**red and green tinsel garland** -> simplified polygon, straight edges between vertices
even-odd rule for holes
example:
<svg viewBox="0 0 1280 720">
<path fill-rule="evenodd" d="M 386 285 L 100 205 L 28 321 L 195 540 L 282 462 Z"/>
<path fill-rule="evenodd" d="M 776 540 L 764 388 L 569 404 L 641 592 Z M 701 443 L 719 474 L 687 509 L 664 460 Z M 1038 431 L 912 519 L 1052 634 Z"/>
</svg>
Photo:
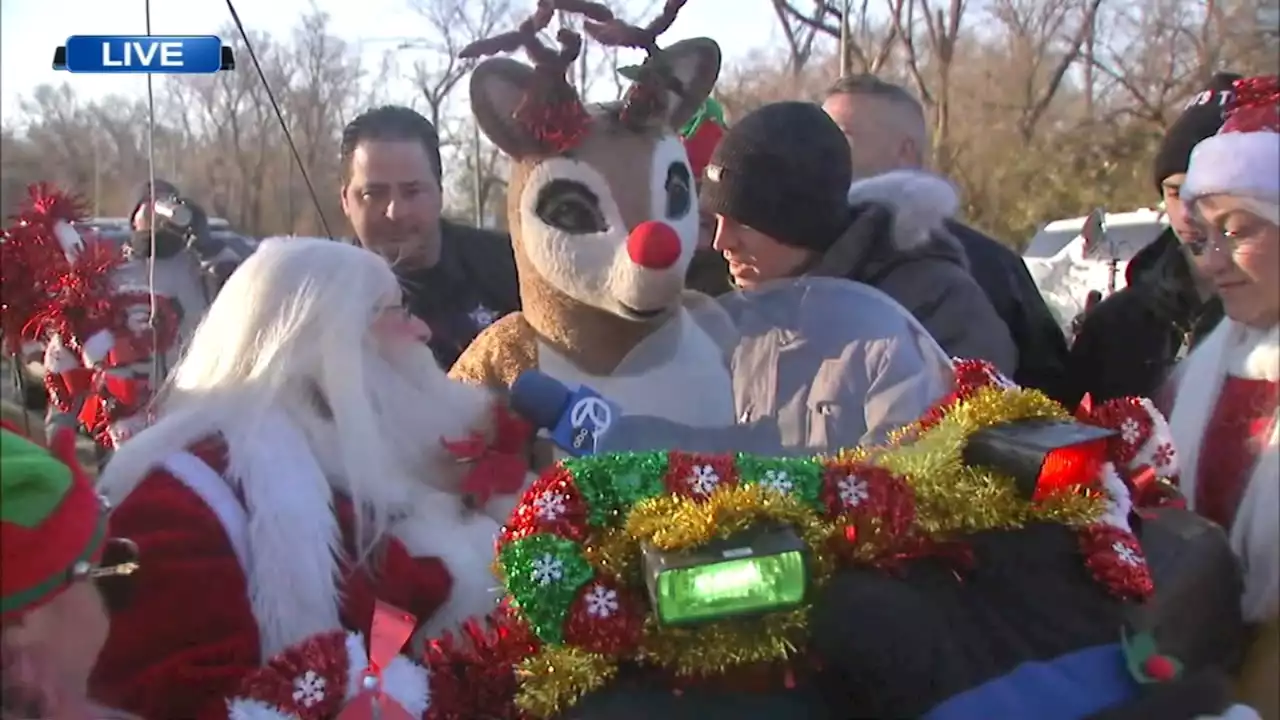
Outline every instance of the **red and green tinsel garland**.
<svg viewBox="0 0 1280 720">
<path fill-rule="evenodd" d="M 717 678 L 767 665 L 792 663 L 806 645 L 806 607 L 689 627 L 661 626 L 648 603 L 640 570 L 640 548 L 646 543 L 668 552 L 693 549 L 766 521 L 792 526 L 808 545 L 812 579 L 818 588 L 839 566 L 862 565 L 892 572 L 916 558 L 931 556 L 955 560 L 961 572 L 971 560 L 964 538 L 978 531 L 1017 528 L 1031 522 L 1060 523 L 1079 529 L 1083 561 L 1098 582 L 1120 597 L 1139 599 L 1151 590 L 1143 555 L 1125 520 L 1111 521 L 1114 506 L 1129 506 L 1126 486 L 1096 476 L 1076 477 L 1047 495 L 1028 500 L 1017 493 L 1013 479 L 992 470 L 965 466 L 961 456 L 968 437 L 986 427 L 1026 419 L 1069 419 L 1067 411 L 1038 392 L 1019 389 L 984 363 L 958 360 L 956 391 L 885 447 L 857 450 L 826 458 L 772 458 L 746 454 L 708 455 L 671 451 L 614 454 L 567 460 L 544 474 L 526 492 L 499 538 L 497 568 L 507 592 L 511 625 L 528 634 L 518 664 L 515 706 L 527 716 L 545 718 L 560 714 L 587 693 L 607 685 L 622 664 L 640 664 L 682 678 Z"/>
</svg>

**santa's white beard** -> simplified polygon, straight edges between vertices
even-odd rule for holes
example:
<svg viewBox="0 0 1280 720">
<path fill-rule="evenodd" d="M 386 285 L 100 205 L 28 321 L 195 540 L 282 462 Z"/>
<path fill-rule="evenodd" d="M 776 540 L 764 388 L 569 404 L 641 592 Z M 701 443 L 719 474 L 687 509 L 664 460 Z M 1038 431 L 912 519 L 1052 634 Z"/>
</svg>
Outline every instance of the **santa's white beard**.
<svg viewBox="0 0 1280 720">
<path fill-rule="evenodd" d="M 301 423 L 323 468 L 334 484 L 361 496 L 362 502 L 391 510 L 410 502 L 414 488 L 431 487 L 455 492 L 464 469 L 443 448 L 442 440 L 460 439 L 486 424 L 490 398 L 485 390 L 450 380 L 436 364 L 430 349 L 417 343 L 406 343 L 390 352 L 367 351 L 362 360 L 364 374 L 357 393 L 343 393 L 321 390 L 330 413 L 305 412 Z"/>
</svg>

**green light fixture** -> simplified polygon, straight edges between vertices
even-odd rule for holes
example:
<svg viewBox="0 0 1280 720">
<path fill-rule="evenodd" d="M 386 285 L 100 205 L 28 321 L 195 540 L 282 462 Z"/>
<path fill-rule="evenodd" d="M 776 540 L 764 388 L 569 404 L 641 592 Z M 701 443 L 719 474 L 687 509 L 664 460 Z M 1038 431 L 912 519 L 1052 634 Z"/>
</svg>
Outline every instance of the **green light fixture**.
<svg viewBox="0 0 1280 720">
<path fill-rule="evenodd" d="M 643 549 L 644 572 L 650 600 L 660 622 L 665 625 L 694 625 L 734 617 L 757 615 L 797 607 L 805 601 L 809 587 L 807 546 L 792 528 L 775 526 L 751 530 L 691 551 L 665 552 L 646 545 Z"/>
</svg>

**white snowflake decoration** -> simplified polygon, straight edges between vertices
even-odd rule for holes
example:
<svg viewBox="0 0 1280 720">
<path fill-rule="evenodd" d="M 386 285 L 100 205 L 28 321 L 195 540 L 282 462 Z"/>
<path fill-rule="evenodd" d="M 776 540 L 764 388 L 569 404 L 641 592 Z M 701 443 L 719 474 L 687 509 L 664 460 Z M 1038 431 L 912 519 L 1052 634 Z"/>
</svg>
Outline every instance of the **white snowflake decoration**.
<svg viewBox="0 0 1280 720">
<path fill-rule="evenodd" d="M 616 591 L 597 584 L 584 596 L 587 611 L 591 616 L 603 619 L 609 618 L 619 609 L 618 596 Z"/>
<path fill-rule="evenodd" d="M 560 518 L 566 511 L 566 498 L 564 494 L 555 491 L 547 490 L 534 499 L 534 506 L 536 514 L 541 520 L 554 521 Z"/>
<path fill-rule="evenodd" d="M 710 495 L 716 488 L 720 482 L 720 478 L 711 465 L 700 465 L 694 467 L 692 473 L 687 480 L 689 486 L 692 492 L 703 496 Z"/>
<path fill-rule="evenodd" d="M 869 498 L 869 489 L 867 481 L 854 475 L 848 475 L 837 484 L 840 501 L 847 507 L 856 507 Z"/>
<path fill-rule="evenodd" d="M 1133 566 L 1141 565 L 1143 561 L 1139 554 L 1122 542 L 1117 541 L 1112 544 L 1112 549 L 1123 563 Z"/>
<path fill-rule="evenodd" d="M 533 561 L 532 576 L 535 582 L 545 586 L 562 579 L 564 572 L 563 562 L 549 553 Z"/>
<path fill-rule="evenodd" d="M 785 471 L 779 470 L 768 470 L 765 474 L 762 485 L 783 494 L 788 494 L 794 489 L 794 484 Z"/>
<path fill-rule="evenodd" d="M 1131 446 L 1136 445 L 1140 439 L 1141 431 L 1139 423 L 1134 418 L 1126 418 L 1121 424 L 1120 431 L 1123 442 Z"/>
<path fill-rule="evenodd" d="M 309 670 L 302 675 L 295 678 L 293 682 L 294 691 L 292 695 L 294 701 L 306 708 L 310 708 L 324 701 L 326 695 L 325 691 L 327 683 L 325 679 L 313 671 Z"/>
</svg>

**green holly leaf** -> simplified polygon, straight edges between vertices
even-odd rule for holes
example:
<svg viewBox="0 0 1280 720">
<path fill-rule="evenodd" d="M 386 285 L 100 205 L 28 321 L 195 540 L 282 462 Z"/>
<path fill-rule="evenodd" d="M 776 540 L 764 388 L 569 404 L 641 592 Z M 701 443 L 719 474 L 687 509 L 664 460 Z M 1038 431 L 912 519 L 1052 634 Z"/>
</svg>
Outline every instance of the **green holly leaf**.
<svg viewBox="0 0 1280 720">
<path fill-rule="evenodd" d="M 509 543 L 499 552 L 499 561 L 503 574 L 505 588 L 533 631 L 544 643 L 557 644 L 563 643 L 563 626 L 578 590 L 594 577 L 594 572 L 582 554 L 580 546 L 560 536 L 548 533 L 539 533 Z"/>
</svg>

